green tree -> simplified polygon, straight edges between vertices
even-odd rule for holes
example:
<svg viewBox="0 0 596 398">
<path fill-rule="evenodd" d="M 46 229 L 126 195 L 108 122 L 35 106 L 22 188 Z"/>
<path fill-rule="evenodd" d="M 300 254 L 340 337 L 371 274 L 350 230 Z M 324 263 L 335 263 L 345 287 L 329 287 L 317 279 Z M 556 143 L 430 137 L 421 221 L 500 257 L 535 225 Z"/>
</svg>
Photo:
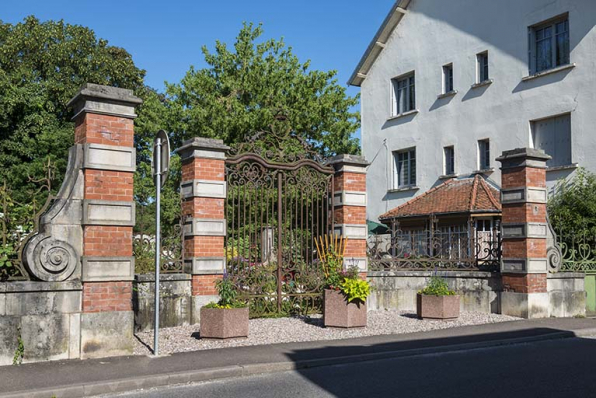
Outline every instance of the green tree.
<svg viewBox="0 0 596 398">
<path fill-rule="evenodd" d="M 0 21 L 0 181 L 6 181 L 17 201 L 31 200 L 31 195 L 37 191 L 37 184 L 33 181 L 46 175 L 44 168 L 49 159 L 56 168 L 53 190 L 58 189 L 66 168 L 68 149 L 74 142 L 72 111 L 65 106 L 83 84 L 88 82 L 132 89 L 136 91 L 144 90 L 143 79 L 146 72 L 136 67 L 130 54 L 121 48 L 108 45 L 106 40 L 97 38 L 91 29 L 58 21 L 42 22 L 30 15 L 21 23 L 11 24 Z"/>
<path fill-rule="evenodd" d="M 576 172 L 572 178 L 568 180 L 562 180 L 558 182 L 549 198 L 548 205 L 548 210 L 549 218 L 556 232 L 561 234 L 565 237 L 586 233 L 592 236 L 596 236 L 596 174 L 590 172 L 580 167 Z"/>
<path fill-rule="evenodd" d="M 275 121 L 275 115 L 281 111 L 286 115 L 293 130 L 311 143 L 323 155 L 338 153 L 359 153 L 359 142 L 351 135 L 359 128 L 359 113 L 350 111 L 358 102 L 358 97 L 347 97 L 345 88 L 339 85 L 335 79 L 336 71 L 323 72 L 309 69 L 310 62 L 301 63 L 283 41 L 271 39 L 260 43 L 256 42 L 263 32 L 261 25 L 244 24 L 231 51 L 225 43 L 217 41 L 214 54 L 204 46 L 202 50 L 209 67 L 198 70 L 192 66 L 180 83 L 167 85 L 167 92 L 171 99 L 170 109 L 173 115 L 178 115 L 180 122 L 175 136 L 177 146 L 182 140 L 197 136 L 219 138 L 228 144 L 240 143 L 248 134 L 267 129 Z"/>
</svg>

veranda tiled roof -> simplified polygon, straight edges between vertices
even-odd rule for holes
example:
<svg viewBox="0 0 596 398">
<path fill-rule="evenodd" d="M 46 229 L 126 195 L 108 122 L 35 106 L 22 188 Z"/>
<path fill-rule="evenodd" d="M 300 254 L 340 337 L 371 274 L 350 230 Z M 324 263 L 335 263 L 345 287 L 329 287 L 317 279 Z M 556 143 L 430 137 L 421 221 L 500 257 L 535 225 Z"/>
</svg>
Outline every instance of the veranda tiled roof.
<svg viewBox="0 0 596 398">
<path fill-rule="evenodd" d="M 396 218 L 419 216 L 434 214 L 463 213 L 501 212 L 500 194 L 498 190 L 488 184 L 483 177 L 477 174 L 474 178 L 455 179 L 451 179 L 397 207 L 383 214 L 378 219 L 385 220 Z"/>
</svg>

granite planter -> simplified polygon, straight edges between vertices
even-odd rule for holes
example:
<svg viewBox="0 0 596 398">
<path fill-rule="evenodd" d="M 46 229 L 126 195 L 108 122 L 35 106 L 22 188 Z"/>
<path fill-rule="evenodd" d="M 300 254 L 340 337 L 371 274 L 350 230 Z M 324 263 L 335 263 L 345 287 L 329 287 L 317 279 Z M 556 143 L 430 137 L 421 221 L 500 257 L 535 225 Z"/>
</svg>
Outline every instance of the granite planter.
<svg viewBox="0 0 596 398">
<path fill-rule="evenodd" d="M 460 299 L 459 295 L 439 296 L 429 295 L 425 295 L 418 293 L 417 296 L 417 314 L 420 319 L 454 319 L 459 317 L 460 307 Z"/>
<path fill-rule="evenodd" d="M 228 309 L 210 308 L 202 307 L 200 311 L 200 338 L 224 339 L 238 337 L 247 337 L 249 326 L 249 307 Z"/>
<path fill-rule="evenodd" d="M 367 323 L 367 310 L 365 302 L 357 302 L 348 303 L 344 295 L 340 291 L 332 290 L 325 290 L 324 295 L 324 325 L 327 327 L 339 327 L 344 328 L 365 327 Z"/>
</svg>

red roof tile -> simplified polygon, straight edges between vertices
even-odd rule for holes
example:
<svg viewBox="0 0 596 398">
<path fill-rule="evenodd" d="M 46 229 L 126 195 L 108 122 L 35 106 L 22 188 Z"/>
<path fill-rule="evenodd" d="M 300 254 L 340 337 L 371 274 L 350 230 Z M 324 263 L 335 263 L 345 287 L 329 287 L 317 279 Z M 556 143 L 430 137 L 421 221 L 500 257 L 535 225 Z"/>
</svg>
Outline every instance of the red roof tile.
<svg viewBox="0 0 596 398">
<path fill-rule="evenodd" d="M 493 212 L 501 212 L 500 194 L 499 191 L 488 184 L 479 174 L 473 178 L 457 179 L 451 179 L 440 185 L 383 214 L 379 218 L 380 220 L 387 219 L 435 214 Z"/>
</svg>

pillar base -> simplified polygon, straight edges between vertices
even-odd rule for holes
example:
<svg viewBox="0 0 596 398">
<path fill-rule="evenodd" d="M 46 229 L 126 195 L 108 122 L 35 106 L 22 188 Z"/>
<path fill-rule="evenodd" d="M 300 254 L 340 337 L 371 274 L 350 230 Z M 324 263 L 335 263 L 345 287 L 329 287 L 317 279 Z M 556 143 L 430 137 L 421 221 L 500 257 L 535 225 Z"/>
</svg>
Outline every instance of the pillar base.
<svg viewBox="0 0 596 398">
<path fill-rule="evenodd" d="M 549 303 L 550 305 L 549 295 L 547 292 L 539 293 L 519 293 L 506 291 L 501 293 L 501 314 L 528 319 L 545 318 L 549 317 Z"/>
<path fill-rule="evenodd" d="M 105 312 L 85 313 L 81 314 L 81 358 L 96 358 L 125 355 L 132 355 L 134 346 L 133 339 L 134 311 L 114 311 L 112 312 Z"/>
<path fill-rule="evenodd" d="M 215 302 L 219 301 L 219 295 L 198 295 L 191 297 L 191 324 L 200 324 L 200 309 L 205 305 L 211 302 Z"/>
</svg>

